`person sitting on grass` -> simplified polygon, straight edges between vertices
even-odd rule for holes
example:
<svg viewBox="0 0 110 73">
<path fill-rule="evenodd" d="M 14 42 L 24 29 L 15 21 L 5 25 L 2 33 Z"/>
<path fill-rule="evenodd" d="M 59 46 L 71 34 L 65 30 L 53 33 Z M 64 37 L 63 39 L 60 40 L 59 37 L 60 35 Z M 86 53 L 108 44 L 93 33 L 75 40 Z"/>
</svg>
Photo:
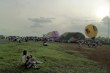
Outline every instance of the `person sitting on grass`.
<svg viewBox="0 0 110 73">
<path fill-rule="evenodd" d="M 38 69 L 40 68 L 36 65 L 39 64 L 44 63 L 39 61 L 38 61 L 33 58 L 31 54 L 30 56 L 27 56 L 27 59 L 25 65 L 27 69 L 28 67 L 28 69 L 33 67 L 34 68 Z"/>
<path fill-rule="evenodd" d="M 44 41 L 43 44 L 43 46 L 48 46 L 46 41 Z"/>
<path fill-rule="evenodd" d="M 25 65 L 27 58 L 27 50 L 24 50 L 23 53 L 22 57 L 22 61 Z"/>
</svg>

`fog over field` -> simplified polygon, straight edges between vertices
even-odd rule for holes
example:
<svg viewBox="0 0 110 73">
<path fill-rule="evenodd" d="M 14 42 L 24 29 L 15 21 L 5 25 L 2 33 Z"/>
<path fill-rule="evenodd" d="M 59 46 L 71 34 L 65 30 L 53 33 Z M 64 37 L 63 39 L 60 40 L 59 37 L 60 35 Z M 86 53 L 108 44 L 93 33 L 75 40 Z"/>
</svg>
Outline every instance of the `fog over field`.
<svg viewBox="0 0 110 73">
<path fill-rule="evenodd" d="M 65 32 L 80 32 L 84 33 L 84 30 L 86 25 L 91 23 L 97 26 L 98 28 L 99 33 L 97 34 L 100 36 L 106 36 L 107 34 L 107 27 L 106 23 L 102 22 L 102 18 L 108 15 L 109 5 L 108 0 L 0 0 L 0 34 L 5 35 L 18 35 L 22 36 L 29 35 L 35 35 L 42 36 L 43 33 L 46 33 L 55 30 L 59 31 L 60 33 L 61 34 Z M 100 13 L 102 9 L 104 12 Z M 107 14 L 103 15 L 101 15 L 105 13 Z"/>
</svg>

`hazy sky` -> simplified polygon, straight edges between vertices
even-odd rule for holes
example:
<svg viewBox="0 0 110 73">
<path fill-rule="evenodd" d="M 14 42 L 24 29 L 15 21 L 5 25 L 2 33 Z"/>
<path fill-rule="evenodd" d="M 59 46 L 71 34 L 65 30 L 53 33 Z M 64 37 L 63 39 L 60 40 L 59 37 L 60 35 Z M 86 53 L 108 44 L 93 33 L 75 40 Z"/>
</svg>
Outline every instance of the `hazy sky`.
<svg viewBox="0 0 110 73">
<path fill-rule="evenodd" d="M 98 36 L 99 35 L 107 35 L 107 25 L 101 24 L 103 23 L 99 21 L 102 19 L 98 17 L 97 14 L 97 10 L 102 7 L 108 8 L 108 0 L 0 0 L 0 34 L 7 35 L 18 35 L 22 36 L 29 35 L 36 35 L 40 36 L 45 33 L 56 30 L 60 32 L 60 34 L 64 33 L 65 32 L 80 32 L 84 33 L 85 26 L 88 24 L 92 23 L 97 26 L 98 26 L 99 32 Z"/>
</svg>

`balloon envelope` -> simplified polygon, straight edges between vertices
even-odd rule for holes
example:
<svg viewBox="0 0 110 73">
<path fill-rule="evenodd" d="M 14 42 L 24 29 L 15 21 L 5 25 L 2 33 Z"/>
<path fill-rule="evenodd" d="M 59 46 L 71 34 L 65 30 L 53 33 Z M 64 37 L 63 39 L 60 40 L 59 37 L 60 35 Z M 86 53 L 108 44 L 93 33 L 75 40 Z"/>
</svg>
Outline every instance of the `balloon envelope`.
<svg viewBox="0 0 110 73">
<path fill-rule="evenodd" d="M 86 36 L 90 37 L 91 38 L 96 37 L 98 32 L 97 27 L 94 25 L 90 24 L 85 27 L 85 32 Z"/>
</svg>

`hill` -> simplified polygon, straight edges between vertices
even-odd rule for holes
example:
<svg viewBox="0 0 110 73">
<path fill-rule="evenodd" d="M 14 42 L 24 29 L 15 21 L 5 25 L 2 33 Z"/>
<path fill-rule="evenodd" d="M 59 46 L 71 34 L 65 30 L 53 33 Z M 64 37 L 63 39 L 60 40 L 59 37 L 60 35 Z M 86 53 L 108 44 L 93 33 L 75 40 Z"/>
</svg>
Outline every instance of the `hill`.
<svg viewBox="0 0 110 73">
<path fill-rule="evenodd" d="M 99 61 L 92 57 L 94 55 L 93 53 L 97 54 L 97 49 L 99 48 L 96 49 L 84 47 L 83 49 L 78 49 L 76 44 L 69 44 L 63 43 L 65 44 L 59 43 L 49 43 L 49 46 L 44 46 L 43 47 L 42 42 L 29 42 L 25 43 L 10 42 L 6 43 L 0 44 L 0 73 L 109 73 L 109 69 L 107 69 L 107 65 L 102 61 Z M 22 53 L 22 51 L 25 49 L 27 49 L 29 53 L 30 54 L 31 54 L 37 59 L 45 63 L 39 65 L 40 67 L 40 69 L 39 70 L 33 69 L 25 69 L 22 65 L 21 59 Z M 108 48 L 107 45 L 106 47 Z"/>
</svg>

